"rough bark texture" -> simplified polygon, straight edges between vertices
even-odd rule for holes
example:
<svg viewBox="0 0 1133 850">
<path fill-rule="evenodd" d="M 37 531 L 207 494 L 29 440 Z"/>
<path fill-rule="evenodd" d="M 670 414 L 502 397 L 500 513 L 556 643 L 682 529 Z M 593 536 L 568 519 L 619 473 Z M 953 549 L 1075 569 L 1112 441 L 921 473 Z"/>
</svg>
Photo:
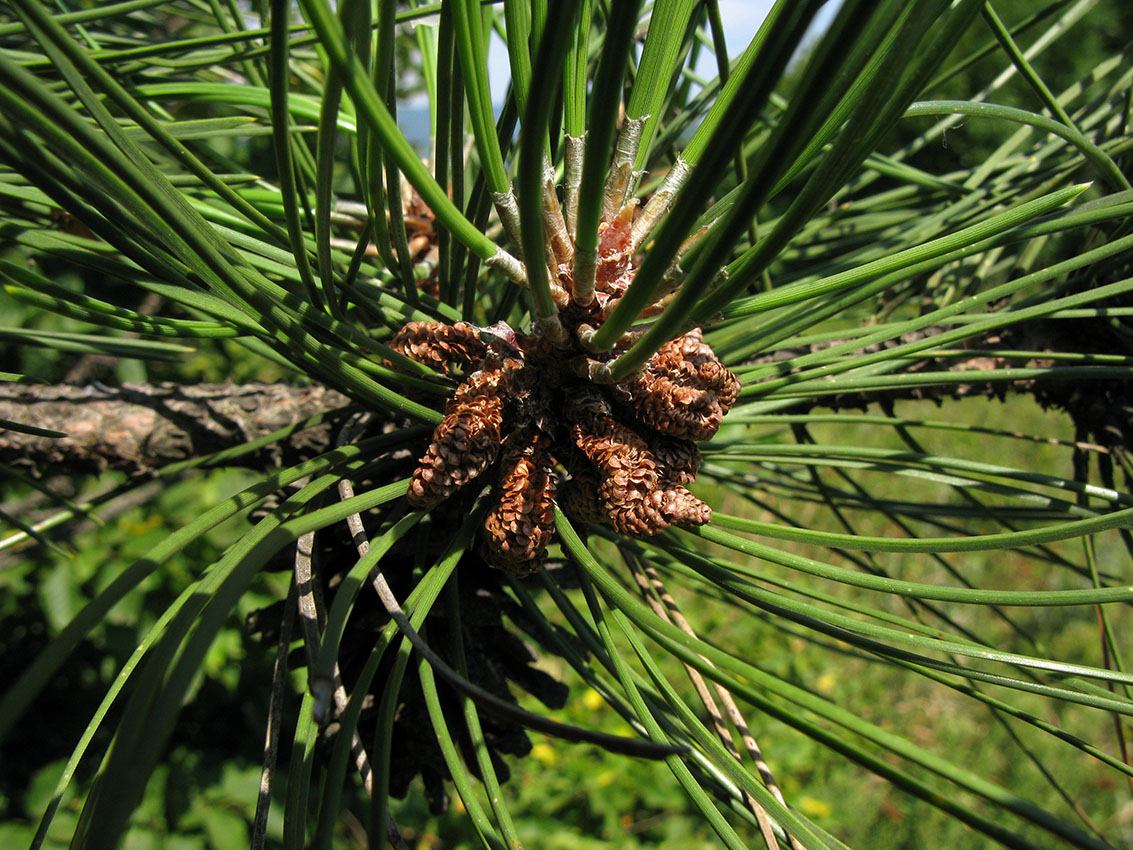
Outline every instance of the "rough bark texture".
<svg viewBox="0 0 1133 850">
<path fill-rule="evenodd" d="M 283 384 L 126 385 L 115 389 L 98 383 L 83 387 L 0 384 L 0 419 L 66 433 L 62 438 L 36 436 L 0 428 L 0 462 L 39 469 L 52 467 L 70 472 L 95 472 L 110 468 L 135 473 L 150 471 L 165 464 L 229 448 L 349 404 L 346 396 L 320 386 L 294 387 Z M 282 442 L 262 452 L 241 457 L 240 464 L 256 465 L 312 456 L 331 448 L 331 425 L 324 423 L 295 433 Z"/>
</svg>

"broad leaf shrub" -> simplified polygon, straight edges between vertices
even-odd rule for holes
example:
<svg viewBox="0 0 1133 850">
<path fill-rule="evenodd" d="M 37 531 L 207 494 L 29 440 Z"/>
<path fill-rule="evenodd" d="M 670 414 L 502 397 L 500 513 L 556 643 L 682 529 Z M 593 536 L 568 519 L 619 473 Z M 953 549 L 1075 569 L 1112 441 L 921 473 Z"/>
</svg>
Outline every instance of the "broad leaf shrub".
<svg viewBox="0 0 1133 850">
<path fill-rule="evenodd" d="M 246 455 L 289 439 L 294 428 L 146 472 L 95 478 L 17 458 L 4 467 L 5 690 L 0 706 L 7 839 L 37 846 L 102 847 L 177 840 L 180 846 L 406 846 L 431 811 L 460 810 L 445 828 L 483 846 L 549 846 L 557 826 L 621 844 L 615 828 L 543 808 L 564 790 L 551 765 L 619 805 L 686 809 L 696 835 L 643 831 L 675 846 L 864 847 L 916 842 L 1103 848 L 1131 843 L 1129 727 L 1130 480 L 1131 62 L 1128 52 L 1100 53 L 1073 79 L 1043 62 L 1113 10 L 1065 0 L 1017 11 L 971 0 L 777 2 L 748 45 L 731 45 L 717 2 L 344 2 L 127 2 L 66 7 L 17 0 L 0 9 L 0 271 L 6 284 L 5 383 L 275 378 L 337 389 L 348 404 L 314 418 L 334 434 L 327 450 L 246 468 Z M 418 81 L 427 97 L 431 137 L 424 153 L 398 127 L 399 95 Z M 511 85 L 491 91 L 486 57 L 493 40 L 506 46 Z M 662 784 L 652 804 L 625 791 L 608 765 Z M 979 126 L 980 156 L 940 155 Z M 902 832 L 903 811 L 925 819 L 931 834 Z"/>
</svg>

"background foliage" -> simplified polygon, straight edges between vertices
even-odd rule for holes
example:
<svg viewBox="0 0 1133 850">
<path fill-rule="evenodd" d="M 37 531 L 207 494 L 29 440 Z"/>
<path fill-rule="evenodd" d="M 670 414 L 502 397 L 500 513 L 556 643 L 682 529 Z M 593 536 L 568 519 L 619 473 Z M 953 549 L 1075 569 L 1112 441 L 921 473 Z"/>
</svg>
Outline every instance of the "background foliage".
<svg viewBox="0 0 1133 850">
<path fill-rule="evenodd" d="M 285 380 L 326 382 L 397 425 L 391 445 L 419 456 L 425 440 L 408 422 L 436 423 L 450 384 L 389 367 L 391 335 L 411 317 L 536 326 L 551 294 L 534 263 L 524 292 L 491 263 L 498 245 L 518 254 L 490 199 L 515 183 L 525 246 L 542 238 L 541 149 L 566 183 L 564 135 L 589 135 L 579 219 L 597 214 L 618 126 L 649 115 L 639 194 L 645 199 L 681 157 L 696 170 L 645 252 L 637 308 L 608 319 L 606 349 L 640 316 L 685 237 L 715 222 L 682 263 L 681 289 L 637 352 L 644 356 L 694 321 L 745 388 L 713 441 L 694 489 L 715 511 L 713 524 L 635 541 L 598 526 L 579 539 L 563 516 L 546 572 L 522 582 L 486 571 L 459 526 L 481 493 L 436 510 L 380 561 L 403 601 L 414 586 L 441 596 L 425 638 L 457 664 L 449 636 L 463 634 L 474 660 L 474 592 L 507 613 L 501 627 L 539 648 L 539 668 L 569 686 L 569 699 L 553 711 L 513 680 L 519 705 L 569 724 L 689 747 L 664 761 L 635 759 L 533 733 L 527 755 L 505 758 L 478 734 L 474 703 L 440 685 L 436 739 L 473 740 L 449 762 L 448 811 L 420 778 L 388 810 L 414 846 L 665 847 L 760 846 L 762 811 L 805 846 L 1126 846 L 1133 842 L 1129 676 L 1131 471 L 1127 450 L 1130 366 L 1130 13 L 1121 3 L 844 2 L 825 40 L 801 41 L 821 3 L 780 3 L 746 54 L 723 41 L 715 2 L 442 4 L 339 3 L 132 2 L 71 8 L 23 0 L 0 6 L 0 269 L 7 287 L 0 334 L 6 382 Z M 276 646 L 245 623 L 288 597 L 295 536 L 317 528 L 340 580 L 357 558 L 335 540 L 347 511 L 303 489 L 216 521 L 216 507 L 281 472 L 198 459 L 155 476 L 79 476 L 6 465 L 0 547 L 0 742 L 0 843 L 4 846 L 365 846 L 383 833 L 382 757 L 397 739 L 378 684 L 358 729 L 377 764 L 379 791 L 369 796 L 344 758 L 349 720 L 320 731 L 298 626 L 284 688 L 278 768 L 267 825 L 254 825 Z M 315 484 L 354 479 L 375 541 L 402 519 L 405 468 L 365 442 L 356 456 L 327 455 Z M 783 793 L 779 807 L 747 754 L 737 763 L 716 743 L 683 661 L 729 685 Z M 329 613 L 346 629 L 340 660 L 351 686 L 388 620 L 371 599 Z M 436 142 L 424 165 L 396 125 L 397 97 L 424 81 Z M 633 568 L 653 568 L 700 638 L 684 637 L 639 602 Z M 379 682 L 428 694 L 429 668 L 390 630 Z M 437 222 L 427 255 L 410 257 L 402 177 L 424 196 Z M 507 41 L 515 85 L 506 97 L 484 90 L 482 47 L 492 29 Z M 714 53 L 733 85 L 692 78 L 698 55 Z"/>
</svg>

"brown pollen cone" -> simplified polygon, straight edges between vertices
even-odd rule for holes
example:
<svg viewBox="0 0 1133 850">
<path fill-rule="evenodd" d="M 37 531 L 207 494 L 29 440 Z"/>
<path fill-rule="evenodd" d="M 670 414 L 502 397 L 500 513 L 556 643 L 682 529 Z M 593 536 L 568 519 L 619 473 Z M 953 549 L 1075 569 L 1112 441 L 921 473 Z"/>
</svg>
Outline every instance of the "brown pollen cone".
<svg viewBox="0 0 1133 850">
<path fill-rule="evenodd" d="M 678 483 L 665 488 L 665 468 L 652 453 L 644 439 L 628 427 L 615 420 L 607 403 L 597 395 L 585 394 L 568 407 L 568 415 L 577 419 L 572 432 L 576 446 L 597 468 L 601 481 L 596 494 L 615 530 L 635 536 L 654 535 L 675 522 L 681 524 L 703 524 L 711 519 L 710 509 Z"/>
<path fill-rule="evenodd" d="M 684 487 L 678 484 L 674 484 L 655 495 L 656 509 L 670 524 L 686 526 L 697 526 L 709 523 L 712 518 L 712 510 L 706 503 L 699 499 Z"/>
<path fill-rule="evenodd" d="M 648 444 L 658 462 L 664 487 L 659 496 L 659 511 L 672 523 L 682 525 L 702 525 L 711 521 L 712 513 L 710 507 L 696 497 L 682 485 L 691 483 L 695 480 L 702 458 L 696 443 L 682 439 L 655 435 Z"/>
<path fill-rule="evenodd" d="M 496 459 L 501 441 L 500 433 L 503 419 L 503 402 L 502 391 L 507 379 L 502 368 L 475 372 L 459 386 L 454 396 L 447 405 L 445 417 L 435 430 L 429 447 L 412 476 L 407 496 L 410 504 L 418 508 L 428 508 L 440 502 L 483 472 Z"/>
<path fill-rule="evenodd" d="M 599 500 L 597 494 L 600 482 L 597 472 L 584 460 L 581 464 L 570 466 L 571 478 L 559 487 L 556 501 L 562 511 L 572 522 L 580 524 L 609 524 L 609 517 Z"/>
<path fill-rule="evenodd" d="M 460 322 L 450 325 L 433 321 L 419 321 L 408 323 L 395 334 L 390 344 L 393 349 L 414 360 L 443 372 L 451 363 L 459 363 L 465 366 L 474 365 L 487 355 L 487 347 L 471 324 Z"/>
<path fill-rule="evenodd" d="M 525 576 L 537 570 L 543 559 L 554 529 L 553 507 L 556 489 L 553 461 L 547 451 L 548 439 L 538 433 L 525 440 L 514 440 L 504 447 L 501 462 L 501 473 L 497 487 L 498 501 L 485 519 L 484 555 L 489 564 L 517 576 Z"/>
<path fill-rule="evenodd" d="M 724 416 L 736 400 L 740 387 L 739 379 L 716 358 L 713 351 L 703 340 L 699 328 L 671 341 L 660 349 L 639 373 L 616 385 L 614 389 L 620 398 L 633 407 L 638 418 L 647 425 L 669 436 L 697 440 L 708 440 L 718 429 Z"/>
<path fill-rule="evenodd" d="M 658 461 L 664 468 L 665 481 L 680 484 L 689 484 L 695 481 L 703 458 L 696 444 L 688 440 L 669 437 L 659 434 L 654 434 L 649 441 L 649 447 Z"/>
</svg>

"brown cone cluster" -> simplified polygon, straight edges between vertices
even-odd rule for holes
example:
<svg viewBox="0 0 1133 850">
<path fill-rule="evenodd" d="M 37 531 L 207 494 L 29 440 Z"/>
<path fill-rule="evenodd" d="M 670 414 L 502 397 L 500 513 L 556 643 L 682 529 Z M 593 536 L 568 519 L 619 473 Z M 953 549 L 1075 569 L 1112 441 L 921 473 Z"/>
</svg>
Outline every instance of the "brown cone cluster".
<svg viewBox="0 0 1133 850">
<path fill-rule="evenodd" d="M 697 329 L 666 344 L 637 375 L 617 385 L 599 385 L 579 376 L 573 367 L 584 351 L 576 336 L 581 319 L 571 327 L 570 345 L 556 349 L 545 337 L 520 333 L 503 324 L 481 329 L 466 323 L 411 322 L 394 336 L 393 348 L 411 358 L 446 373 L 451 368 L 476 369 L 459 385 L 411 479 L 408 498 L 413 507 L 428 508 L 449 497 L 496 465 L 493 503 L 484 522 L 481 556 L 492 566 L 520 577 L 539 568 L 552 535 L 555 503 L 577 524 L 605 524 L 629 536 L 651 536 L 673 525 L 696 526 L 711 521 L 711 509 L 687 489 L 697 475 L 702 457 L 694 441 L 710 438 L 737 397 L 740 382 L 718 360 Z M 628 220 L 613 222 L 610 249 L 616 249 L 626 237 L 617 232 Z"/>
<path fill-rule="evenodd" d="M 566 516 L 573 522 L 582 525 L 609 523 L 609 514 L 599 500 L 598 493 L 601 482 L 598 471 L 588 465 L 572 465 L 571 477 L 558 488 L 557 504 Z"/>
<path fill-rule="evenodd" d="M 696 444 L 690 441 L 678 438 L 672 438 L 657 434 L 650 442 L 650 449 L 659 462 L 668 472 L 669 480 L 681 484 L 688 484 L 694 481 L 699 470 L 702 458 Z"/>
</svg>

